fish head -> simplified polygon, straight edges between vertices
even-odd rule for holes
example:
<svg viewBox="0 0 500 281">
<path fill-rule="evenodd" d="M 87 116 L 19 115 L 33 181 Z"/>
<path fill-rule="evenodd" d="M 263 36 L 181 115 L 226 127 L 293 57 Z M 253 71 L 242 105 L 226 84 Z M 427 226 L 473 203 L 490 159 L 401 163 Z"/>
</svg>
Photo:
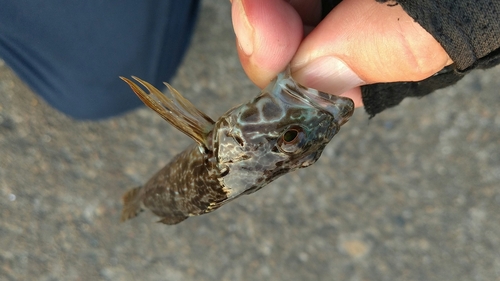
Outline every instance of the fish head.
<svg viewBox="0 0 500 281">
<path fill-rule="evenodd" d="M 230 199 L 240 195 L 254 192 L 280 176 L 294 170 L 312 165 L 318 160 L 324 148 L 352 114 L 354 109 L 354 102 L 348 98 L 330 95 L 295 83 L 288 70 L 279 75 L 261 94 L 249 102 L 233 109 L 224 114 L 216 123 L 214 133 L 214 151 L 221 174 L 220 181 L 228 192 Z"/>
</svg>

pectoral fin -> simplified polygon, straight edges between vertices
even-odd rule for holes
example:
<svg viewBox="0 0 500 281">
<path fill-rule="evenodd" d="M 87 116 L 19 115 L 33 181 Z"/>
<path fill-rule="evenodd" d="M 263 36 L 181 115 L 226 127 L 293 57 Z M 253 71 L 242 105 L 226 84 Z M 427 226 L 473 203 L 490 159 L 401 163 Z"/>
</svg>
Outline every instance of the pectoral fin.
<svg viewBox="0 0 500 281">
<path fill-rule="evenodd" d="M 213 128 L 215 122 L 209 117 L 198 109 L 190 102 L 186 99 L 177 91 L 167 83 L 165 83 L 172 96 L 172 99 L 166 96 L 159 90 L 147 82 L 139 78 L 132 76 L 132 78 L 144 86 L 149 92 L 148 94 L 132 81 L 123 77 L 119 77 L 126 82 L 136 94 L 145 104 L 156 112 L 164 119 L 172 125 L 193 139 L 201 145 L 207 148 L 207 135 Z"/>
</svg>

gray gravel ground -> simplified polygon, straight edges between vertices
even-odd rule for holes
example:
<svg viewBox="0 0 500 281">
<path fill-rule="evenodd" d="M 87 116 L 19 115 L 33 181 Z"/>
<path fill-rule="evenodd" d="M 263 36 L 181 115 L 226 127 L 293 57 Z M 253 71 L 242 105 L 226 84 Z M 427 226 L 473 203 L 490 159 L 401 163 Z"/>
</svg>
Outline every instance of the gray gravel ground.
<svg viewBox="0 0 500 281">
<path fill-rule="evenodd" d="M 359 110 L 328 147 L 316 165 L 287 175 L 255 194 L 241 198 L 208 215 L 192 218 L 176 226 L 156 225 L 154 217 L 146 213 L 127 223 L 119 224 L 120 198 L 124 191 L 140 184 L 191 142 L 148 109 L 144 108 L 123 116 L 99 122 L 80 122 L 72 120 L 53 110 L 35 95 L 0 60 L 0 280 L 441 280 L 500 280 L 500 94 L 500 68 L 475 72 L 456 85 L 419 100 L 411 99 L 369 121 L 363 110 Z M 242 72 L 235 52 L 228 0 L 204 2 L 200 23 L 190 51 L 173 85 L 211 116 L 216 117 L 231 107 L 257 94 L 258 90 Z"/>
</svg>

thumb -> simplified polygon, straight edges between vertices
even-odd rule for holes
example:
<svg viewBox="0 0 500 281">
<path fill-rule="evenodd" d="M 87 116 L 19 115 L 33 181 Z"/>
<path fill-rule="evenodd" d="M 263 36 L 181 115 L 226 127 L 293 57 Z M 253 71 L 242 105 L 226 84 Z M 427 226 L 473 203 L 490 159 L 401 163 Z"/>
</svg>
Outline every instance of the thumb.
<svg viewBox="0 0 500 281">
<path fill-rule="evenodd" d="M 252 0 L 232 0 L 232 18 L 234 30 L 237 38 L 237 49 L 240 60 L 245 71 L 251 80 L 261 88 L 265 87 L 277 74 L 285 68 L 295 54 L 302 39 L 303 31 L 302 22 L 298 13 L 291 4 L 286 1 Z"/>
<path fill-rule="evenodd" d="M 303 85 L 333 94 L 339 95 L 348 90 L 361 85 L 382 82 L 411 81 L 420 81 L 434 74 L 452 62 L 447 54 L 440 44 L 405 12 L 400 5 L 390 6 L 371 0 L 345 0 L 332 10 L 324 20 L 304 39 L 292 61 L 293 76 Z"/>
</svg>

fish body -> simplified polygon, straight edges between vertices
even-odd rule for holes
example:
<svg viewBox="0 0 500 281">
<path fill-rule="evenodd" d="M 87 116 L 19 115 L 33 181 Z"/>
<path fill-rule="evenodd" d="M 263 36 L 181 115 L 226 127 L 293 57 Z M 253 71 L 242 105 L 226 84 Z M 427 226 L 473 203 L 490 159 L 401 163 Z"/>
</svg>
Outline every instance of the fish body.
<svg viewBox="0 0 500 281">
<path fill-rule="evenodd" d="M 135 217 L 141 210 L 148 209 L 161 218 L 159 222 L 167 224 L 176 224 L 191 216 L 199 215 L 210 212 L 241 195 L 253 193 L 279 177 L 294 170 L 312 165 L 320 156 L 323 150 L 344 123 L 348 121 L 354 110 L 354 104 L 351 99 L 327 94 L 301 85 L 294 81 L 288 69 L 281 73 L 255 98 L 226 112 L 215 122 L 196 108 L 169 85 L 166 84 L 173 98 L 168 98 L 150 84 L 136 77 L 133 77 L 151 93 L 146 93 L 131 80 L 121 77 L 145 103 L 171 124 L 192 138 L 196 142 L 178 155 L 168 164 L 158 172 L 144 185 L 128 191 L 123 197 L 124 206 L 121 217 L 122 221 Z"/>
</svg>

